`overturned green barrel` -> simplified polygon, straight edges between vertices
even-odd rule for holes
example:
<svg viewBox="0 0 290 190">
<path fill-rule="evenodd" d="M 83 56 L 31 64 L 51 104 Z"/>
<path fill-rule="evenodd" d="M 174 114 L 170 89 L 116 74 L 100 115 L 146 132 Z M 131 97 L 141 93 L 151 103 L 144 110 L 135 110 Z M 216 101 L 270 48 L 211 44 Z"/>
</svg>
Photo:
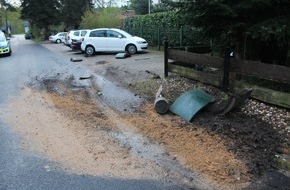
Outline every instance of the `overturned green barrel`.
<svg viewBox="0 0 290 190">
<path fill-rule="evenodd" d="M 194 89 L 184 93 L 176 99 L 174 103 L 170 106 L 170 111 L 180 116 L 184 119 L 190 122 L 193 118 L 196 113 L 210 103 L 215 101 L 215 99 L 211 96 L 205 92 L 200 89 Z"/>
</svg>

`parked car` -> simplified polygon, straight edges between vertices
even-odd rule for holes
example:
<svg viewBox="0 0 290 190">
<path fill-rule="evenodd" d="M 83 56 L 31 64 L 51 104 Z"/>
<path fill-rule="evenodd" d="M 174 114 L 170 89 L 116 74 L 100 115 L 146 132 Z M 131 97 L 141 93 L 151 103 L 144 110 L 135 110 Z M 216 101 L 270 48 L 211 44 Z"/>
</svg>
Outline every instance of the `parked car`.
<svg viewBox="0 0 290 190">
<path fill-rule="evenodd" d="M 63 41 L 63 44 L 69 47 L 70 47 L 70 42 L 68 41 L 70 37 L 69 36 L 69 35 L 71 31 L 67 32 Z"/>
<path fill-rule="evenodd" d="M 65 38 L 64 43 L 66 46 L 71 47 L 72 47 L 72 40 L 81 40 L 84 35 L 85 37 L 86 33 L 90 30 L 84 29 L 82 30 L 72 30 L 68 32 Z"/>
<path fill-rule="evenodd" d="M 60 32 L 55 35 L 53 35 L 49 36 L 49 41 L 53 42 L 54 43 L 60 43 L 64 41 L 66 34 L 66 32 Z"/>
<path fill-rule="evenodd" d="M 142 38 L 136 36 L 132 36 L 132 35 L 122 30 L 113 28 L 100 28 L 98 29 L 94 29 L 88 32 L 82 39 L 81 50 L 85 52 L 88 55 L 92 55 L 96 52 L 127 52 L 130 54 L 134 54 L 138 52 L 144 51 L 148 48 L 148 44 L 146 40 Z"/>
<path fill-rule="evenodd" d="M 72 39 L 71 45 L 71 49 L 74 51 L 81 51 L 81 47 L 82 41 L 81 39 L 78 40 Z"/>
<path fill-rule="evenodd" d="M 1 30 L 0 32 L 0 55 L 1 55 L 5 54 L 10 56 L 12 52 L 10 41 L 10 37 L 6 37 L 5 32 L 4 34 Z"/>
<path fill-rule="evenodd" d="M 25 39 L 28 40 L 33 38 L 32 34 L 30 32 L 26 32 L 25 35 Z"/>
</svg>

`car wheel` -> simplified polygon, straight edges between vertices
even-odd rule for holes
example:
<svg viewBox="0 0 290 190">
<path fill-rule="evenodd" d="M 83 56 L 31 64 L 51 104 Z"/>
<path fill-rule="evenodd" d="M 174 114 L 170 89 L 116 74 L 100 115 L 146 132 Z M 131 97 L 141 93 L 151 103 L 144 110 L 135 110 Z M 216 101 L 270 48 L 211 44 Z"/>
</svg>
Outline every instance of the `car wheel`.
<svg viewBox="0 0 290 190">
<path fill-rule="evenodd" d="M 57 44 L 61 43 L 61 41 L 62 40 L 58 39 L 56 41 Z"/>
<path fill-rule="evenodd" d="M 137 49 L 135 45 L 131 44 L 129 44 L 126 49 L 127 52 L 132 55 L 133 54 L 137 53 Z"/>
<path fill-rule="evenodd" d="M 95 50 L 93 46 L 87 46 L 85 50 L 85 52 L 88 56 L 92 56 L 95 52 Z"/>
</svg>

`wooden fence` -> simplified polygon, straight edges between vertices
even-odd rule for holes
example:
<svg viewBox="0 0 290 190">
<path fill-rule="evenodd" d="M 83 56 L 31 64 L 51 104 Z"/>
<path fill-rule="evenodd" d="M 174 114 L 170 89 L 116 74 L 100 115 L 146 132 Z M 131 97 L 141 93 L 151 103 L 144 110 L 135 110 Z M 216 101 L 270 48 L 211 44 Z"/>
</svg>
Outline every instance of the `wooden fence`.
<svg viewBox="0 0 290 190">
<path fill-rule="evenodd" d="M 236 59 L 225 56 L 225 58 L 217 58 L 209 56 L 209 55 L 193 53 L 172 48 L 168 48 L 168 43 L 165 42 L 164 51 L 164 61 L 165 77 L 168 77 L 168 72 L 177 73 L 185 77 L 222 88 L 226 91 L 229 90 L 234 92 L 235 91 L 242 88 L 250 88 L 253 90 L 251 94 L 252 98 L 260 100 L 264 102 L 287 108 L 290 108 L 290 68 L 288 67 L 252 61 L 239 61 Z M 264 82 L 264 85 L 259 85 L 256 81 Z M 281 89 L 277 88 L 277 84 L 281 85 Z M 268 88 L 270 86 L 274 87 L 274 89 Z"/>
</svg>

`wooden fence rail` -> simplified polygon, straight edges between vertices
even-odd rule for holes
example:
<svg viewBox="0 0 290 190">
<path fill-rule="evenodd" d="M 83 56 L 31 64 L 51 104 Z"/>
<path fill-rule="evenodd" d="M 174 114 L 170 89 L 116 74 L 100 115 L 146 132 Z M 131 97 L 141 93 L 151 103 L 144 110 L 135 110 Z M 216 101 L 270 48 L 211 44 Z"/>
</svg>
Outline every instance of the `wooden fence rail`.
<svg viewBox="0 0 290 190">
<path fill-rule="evenodd" d="M 251 96 L 256 99 L 272 104 L 288 108 L 290 108 L 290 89 L 286 90 L 286 92 L 271 89 L 240 80 L 241 76 L 258 78 L 260 80 L 275 81 L 289 88 L 290 86 L 290 68 L 288 67 L 278 65 L 266 64 L 260 62 L 250 61 L 238 61 L 235 59 L 230 59 L 230 66 L 228 75 L 229 77 L 229 91 L 235 91 L 241 88 L 249 88 L 253 89 Z M 212 57 L 208 55 L 193 53 L 171 48 L 170 48 L 165 44 L 164 54 L 165 62 L 164 60 L 165 76 L 168 76 L 168 72 L 177 73 L 185 77 L 222 88 L 224 88 L 225 82 L 225 59 Z"/>
</svg>

